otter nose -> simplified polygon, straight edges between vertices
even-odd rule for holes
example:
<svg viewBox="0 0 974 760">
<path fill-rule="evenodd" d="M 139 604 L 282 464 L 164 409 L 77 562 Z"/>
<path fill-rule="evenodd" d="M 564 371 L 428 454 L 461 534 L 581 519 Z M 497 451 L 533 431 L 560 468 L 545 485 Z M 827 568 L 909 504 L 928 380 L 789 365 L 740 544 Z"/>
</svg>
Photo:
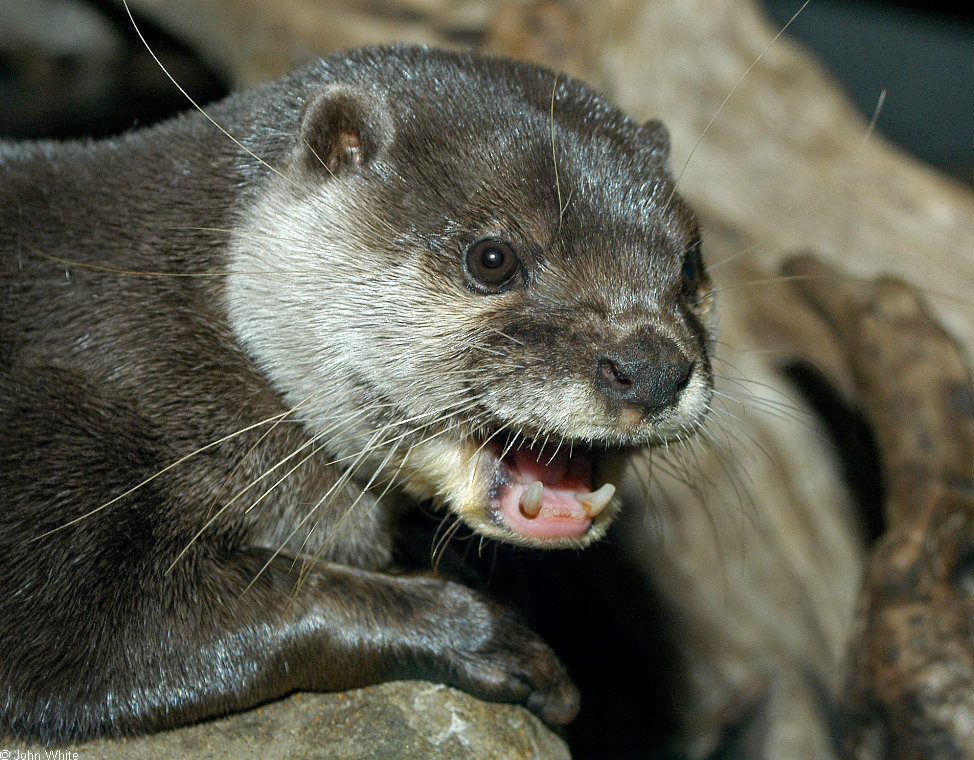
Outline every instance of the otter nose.
<svg viewBox="0 0 974 760">
<path fill-rule="evenodd" d="M 596 383 L 600 390 L 613 401 L 624 402 L 640 407 L 649 413 L 673 405 L 688 382 L 694 365 L 673 342 L 663 337 L 656 337 L 616 351 L 607 352 L 597 357 Z"/>
</svg>

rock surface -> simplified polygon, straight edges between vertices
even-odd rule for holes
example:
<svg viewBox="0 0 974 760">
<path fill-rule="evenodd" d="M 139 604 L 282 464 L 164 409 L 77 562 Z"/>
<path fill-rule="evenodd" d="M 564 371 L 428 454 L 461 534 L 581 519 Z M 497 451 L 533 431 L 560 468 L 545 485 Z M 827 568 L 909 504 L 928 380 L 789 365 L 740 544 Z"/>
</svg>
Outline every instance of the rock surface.
<svg viewBox="0 0 974 760">
<path fill-rule="evenodd" d="M 568 747 L 527 710 L 514 706 L 485 703 L 452 688 L 420 682 L 393 682 L 369 688 L 334 694 L 296 694 L 284 700 L 239 715 L 154 735 L 118 740 L 102 740 L 60 748 L 67 752 L 77 752 L 80 760 L 143 760 L 188 757 L 197 759 L 283 757 L 299 760 L 373 760 L 379 758 L 401 760 L 429 760 L 434 757 L 454 760 L 569 760 Z M 43 759 L 46 747 L 23 744 L 4 744 L 5 749 L 37 752 Z"/>
</svg>

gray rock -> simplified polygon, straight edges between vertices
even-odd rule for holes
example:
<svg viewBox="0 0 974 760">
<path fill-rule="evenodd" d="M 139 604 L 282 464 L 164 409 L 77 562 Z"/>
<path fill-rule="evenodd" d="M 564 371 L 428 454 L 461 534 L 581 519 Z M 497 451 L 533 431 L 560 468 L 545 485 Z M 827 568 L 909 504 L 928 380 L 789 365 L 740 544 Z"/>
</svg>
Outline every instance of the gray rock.
<svg viewBox="0 0 974 760">
<path fill-rule="evenodd" d="M 161 757 L 191 757 L 197 759 L 279 757 L 330 760 L 467 760 L 571 760 L 567 745 L 530 712 L 518 706 L 484 702 L 450 687 L 417 681 L 388 683 L 365 689 L 326 694 L 304 693 L 231 717 L 158 734 L 119 740 L 101 740 L 64 747 L 58 758 L 84 760 L 157 760 Z M 44 746 L 0 741 L 0 749 L 8 749 L 14 759 L 18 748 L 25 756 L 45 758 Z"/>
</svg>

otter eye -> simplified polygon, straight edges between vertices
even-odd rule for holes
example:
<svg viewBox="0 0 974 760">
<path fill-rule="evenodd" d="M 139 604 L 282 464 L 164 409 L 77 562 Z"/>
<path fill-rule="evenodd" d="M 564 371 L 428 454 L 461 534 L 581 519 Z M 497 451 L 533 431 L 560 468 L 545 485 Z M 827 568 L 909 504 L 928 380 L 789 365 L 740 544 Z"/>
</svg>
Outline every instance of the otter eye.
<svg viewBox="0 0 974 760">
<path fill-rule="evenodd" d="M 520 261 L 508 243 L 494 239 L 484 239 L 473 244 L 468 251 L 466 257 L 466 267 L 469 274 L 477 283 L 495 292 L 502 289 L 507 285 L 512 282 L 520 270 Z"/>
<path fill-rule="evenodd" d="M 681 284 L 682 292 L 686 295 L 691 295 L 696 292 L 700 279 L 702 267 L 702 261 L 698 242 L 689 249 L 684 261 L 681 274 Z"/>
</svg>

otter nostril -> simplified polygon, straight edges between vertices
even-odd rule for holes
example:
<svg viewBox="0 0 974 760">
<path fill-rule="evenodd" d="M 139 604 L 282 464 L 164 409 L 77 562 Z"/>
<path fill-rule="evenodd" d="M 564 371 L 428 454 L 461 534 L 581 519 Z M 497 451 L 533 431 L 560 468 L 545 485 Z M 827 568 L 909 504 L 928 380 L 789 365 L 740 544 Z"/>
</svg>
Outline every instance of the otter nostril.
<svg viewBox="0 0 974 760">
<path fill-rule="evenodd" d="M 675 404 L 691 379 L 695 363 L 684 356 L 677 346 L 665 339 L 657 339 L 645 350 L 639 352 L 631 351 L 627 354 L 603 355 L 597 359 L 597 384 L 604 395 L 616 402 L 623 402 L 641 407 L 647 412 L 654 412 Z"/>
<path fill-rule="evenodd" d="M 599 369 L 604 379 L 612 386 L 619 388 L 629 388 L 633 383 L 633 378 L 615 362 L 609 359 L 605 358 L 599 361 Z"/>
</svg>

